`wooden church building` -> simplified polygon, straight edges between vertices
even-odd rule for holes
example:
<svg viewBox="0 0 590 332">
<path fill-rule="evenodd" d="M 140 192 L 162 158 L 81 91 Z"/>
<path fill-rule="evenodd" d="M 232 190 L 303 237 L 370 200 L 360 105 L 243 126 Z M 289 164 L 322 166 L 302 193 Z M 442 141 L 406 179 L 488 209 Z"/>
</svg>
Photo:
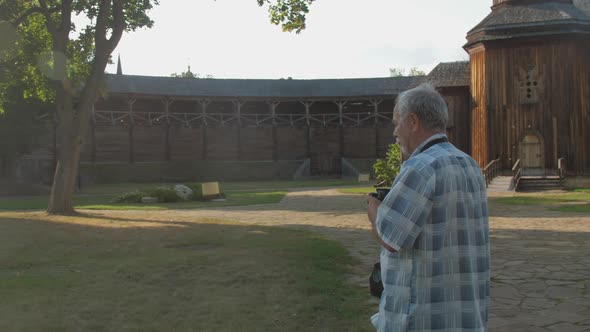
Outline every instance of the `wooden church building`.
<svg viewBox="0 0 590 332">
<path fill-rule="evenodd" d="M 468 32 L 464 48 L 469 55 L 469 61 L 438 64 L 427 76 L 348 79 L 298 80 L 200 79 L 122 75 L 107 75 L 107 96 L 95 105 L 90 129 L 83 148 L 81 175 L 90 181 L 148 181 L 187 179 L 199 181 L 213 179 L 221 180 L 288 179 L 311 176 L 345 176 L 369 171 L 375 159 L 384 157 L 389 144 L 393 143 L 391 119 L 396 97 L 402 92 L 425 82 L 433 84 L 445 98 L 451 115 L 446 133 L 455 145 L 475 158 L 483 168 L 494 160 L 502 169 L 510 170 L 518 160 L 524 170 L 551 174 L 564 162 L 569 175 L 590 175 L 590 0 L 493 0 L 490 14 Z"/>
</svg>

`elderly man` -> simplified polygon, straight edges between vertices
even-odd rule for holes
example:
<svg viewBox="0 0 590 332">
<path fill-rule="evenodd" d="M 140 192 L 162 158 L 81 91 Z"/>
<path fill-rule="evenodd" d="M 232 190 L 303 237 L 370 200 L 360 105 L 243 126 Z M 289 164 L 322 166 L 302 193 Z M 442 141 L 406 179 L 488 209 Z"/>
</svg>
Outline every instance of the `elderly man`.
<svg viewBox="0 0 590 332">
<path fill-rule="evenodd" d="M 382 202 L 371 196 L 368 197 L 368 215 L 375 236 L 382 246 L 380 258 L 382 279 L 384 287 L 378 312 L 370 319 L 377 331 L 486 331 L 489 302 L 490 268 L 489 232 L 486 188 L 481 169 L 473 159 L 448 142 L 445 133 L 448 116 L 447 106 L 440 94 L 430 85 L 424 84 L 399 95 L 393 114 L 394 134 L 406 159 L 389 193 Z"/>
</svg>

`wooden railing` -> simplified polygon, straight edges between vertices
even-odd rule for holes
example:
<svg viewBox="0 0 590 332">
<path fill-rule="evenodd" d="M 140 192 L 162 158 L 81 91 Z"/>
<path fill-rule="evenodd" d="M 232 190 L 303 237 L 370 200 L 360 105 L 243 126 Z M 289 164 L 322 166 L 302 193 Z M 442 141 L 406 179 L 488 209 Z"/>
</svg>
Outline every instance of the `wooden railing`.
<svg viewBox="0 0 590 332">
<path fill-rule="evenodd" d="M 483 170 L 486 186 L 487 187 L 491 182 L 498 174 L 500 170 L 500 160 L 498 159 L 494 159 L 496 160 L 491 161 Z"/>
<path fill-rule="evenodd" d="M 522 173 L 521 164 L 521 163 L 520 159 L 518 159 L 512 168 L 512 189 L 517 192 L 519 186 Z"/>
<path fill-rule="evenodd" d="M 287 127 L 298 127 L 309 126 L 324 127 L 333 126 L 356 127 L 371 125 L 380 122 L 391 123 L 391 114 L 374 112 L 338 113 L 304 114 L 306 113 L 282 114 L 260 113 L 251 114 L 243 113 L 189 113 L 122 111 L 102 110 L 95 110 L 92 114 L 93 123 L 104 125 L 119 125 L 129 123 L 146 125 L 150 126 L 164 124 L 178 124 L 188 127 L 210 126 L 215 127 L 274 127 L 278 126 Z"/>
</svg>

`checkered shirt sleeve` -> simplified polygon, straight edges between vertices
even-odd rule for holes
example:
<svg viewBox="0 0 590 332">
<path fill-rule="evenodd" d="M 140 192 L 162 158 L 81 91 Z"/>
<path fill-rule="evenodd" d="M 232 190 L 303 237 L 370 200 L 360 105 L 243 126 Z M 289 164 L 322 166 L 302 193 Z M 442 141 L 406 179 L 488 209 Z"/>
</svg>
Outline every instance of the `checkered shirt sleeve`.
<svg viewBox="0 0 590 332">
<path fill-rule="evenodd" d="M 391 190 L 384 201 L 379 207 L 378 212 L 376 226 L 377 231 L 382 240 L 388 245 L 398 251 L 404 248 L 411 248 L 422 229 L 429 216 L 433 204 L 432 197 L 434 190 L 434 178 L 431 168 L 425 167 L 417 168 L 410 164 L 403 167 L 400 173 L 396 178 Z"/>
</svg>

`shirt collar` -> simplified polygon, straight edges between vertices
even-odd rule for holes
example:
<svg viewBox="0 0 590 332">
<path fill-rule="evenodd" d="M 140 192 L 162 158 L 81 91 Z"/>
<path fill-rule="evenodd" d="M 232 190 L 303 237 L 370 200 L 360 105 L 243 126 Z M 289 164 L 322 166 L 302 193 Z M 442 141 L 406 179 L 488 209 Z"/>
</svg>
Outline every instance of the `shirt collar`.
<svg viewBox="0 0 590 332">
<path fill-rule="evenodd" d="M 419 154 L 422 148 L 431 141 L 439 138 L 446 137 L 446 134 L 444 133 L 438 133 L 431 136 L 422 142 L 414 151 L 411 155 L 410 158 L 414 157 L 415 155 Z"/>
</svg>

